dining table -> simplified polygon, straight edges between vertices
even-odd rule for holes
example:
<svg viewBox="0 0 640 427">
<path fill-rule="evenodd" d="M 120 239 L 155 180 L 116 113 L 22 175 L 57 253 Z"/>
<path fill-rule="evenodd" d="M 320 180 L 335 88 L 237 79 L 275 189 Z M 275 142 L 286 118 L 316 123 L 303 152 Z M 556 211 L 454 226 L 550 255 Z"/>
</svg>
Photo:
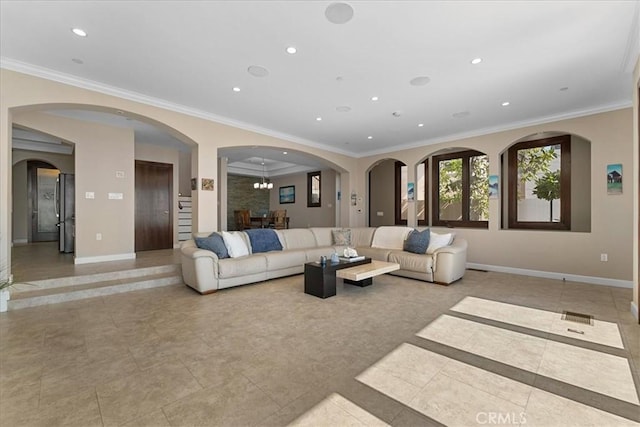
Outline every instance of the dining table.
<svg viewBox="0 0 640 427">
<path fill-rule="evenodd" d="M 269 228 L 271 223 L 273 223 L 273 218 L 268 216 L 251 216 L 250 218 L 250 222 L 252 227 L 263 228 Z M 289 226 L 289 217 L 285 217 L 285 226 L 288 230 Z"/>
</svg>

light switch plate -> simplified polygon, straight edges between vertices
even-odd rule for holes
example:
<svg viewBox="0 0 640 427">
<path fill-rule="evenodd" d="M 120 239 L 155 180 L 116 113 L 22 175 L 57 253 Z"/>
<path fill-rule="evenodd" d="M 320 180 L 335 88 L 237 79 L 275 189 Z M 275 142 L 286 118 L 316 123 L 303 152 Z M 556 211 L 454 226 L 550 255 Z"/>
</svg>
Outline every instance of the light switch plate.
<svg viewBox="0 0 640 427">
<path fill-rule="evenodd" d="M 113 200 L 122 200 L 123 198 L 123 193 L 108 193 L 108 199 Z"/>
<path fill-rule="evenodd" d="M 88 199 L 95 199 L 95 193 L 93 192 L 85 192 L 85 198 Z"/>
<path fill-rule="evenodd" d="M 116 174 L 116 178 L 124 178 L 125 176 L 125 172 L 123 171 L 116 171 L 115 176 Z"/>
</svg>

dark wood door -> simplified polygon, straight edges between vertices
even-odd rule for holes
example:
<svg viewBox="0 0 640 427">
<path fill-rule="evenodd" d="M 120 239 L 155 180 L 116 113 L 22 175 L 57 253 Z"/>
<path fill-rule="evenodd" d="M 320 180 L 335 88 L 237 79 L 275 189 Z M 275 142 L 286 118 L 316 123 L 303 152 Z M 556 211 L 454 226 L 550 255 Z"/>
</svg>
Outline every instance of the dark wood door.
<svg viewBox="0 0 640 427">
<path fill-rule="evenodd" d="M 140 251 L 173 248 L 172 192 L 173 182 L 173 165 L 144 161 L 135 161 L 135 206 L 136 210 L 135 221 L 135 251 Z"/>
<path fill-rule="evenodd" d="M 29 221 L 31 225 L 31 242 L 56 241 L 59 237 L 57 211 L 56 188 L 56 183 L 59 172 L 55 167 L 48 163 L 37 161 L 30 161 L 27 163 L 28 175 L 28 184 L 30 211 L 30 216 Z"/>
</svg>

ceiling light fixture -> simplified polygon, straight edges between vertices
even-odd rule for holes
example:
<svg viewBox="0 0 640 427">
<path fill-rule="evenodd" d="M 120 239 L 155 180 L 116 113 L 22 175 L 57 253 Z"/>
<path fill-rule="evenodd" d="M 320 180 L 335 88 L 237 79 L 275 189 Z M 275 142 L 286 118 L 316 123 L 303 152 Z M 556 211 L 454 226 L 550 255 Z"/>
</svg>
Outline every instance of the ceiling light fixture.
<svg viewBox="0 0 640 427">
<path fill-rule="evenodd" d="M 417 86 L 423 86 L 429 83 L 431 79 L 427 76 L 419 76 L 410 80 L 410 85 Z"/>
<path fill-rule="evenodd" d="M 377 96 L 373 96 L 372 98 L 371 96 L 371 101 L 378 101 L 379 99 L 379 97 Z"/>
<path fill-rule="evenodd" d="M 233 90 L 235 92 L 239 92 L 242 90 L 238 87 L 233 87 L 232 91 Z"/>
<path fill-rule="evenodd" d="M 476 65 L 482 62 L 482 58 L 481 58 L 477 57 L 479 58 L 474 58 L 471 62 L 471 64 Z"/>
<path fill-rule="evenodd" d="M 510 105 L 510 102 L 506 101 L 501 104 L 504 108 L 505 107 Z"/>
<path fill-rule="evenodd" d="M 423 123 L 419 123 L 418 126 L 418 127 L 422 127 L 425 125 Z"/>
<path fill-rule="evenodd" d="M 322 117 L 316 117 L 316 121 L 322 121 Z"/>
<path fill-rule="evenodd" d="M 287 151 L 283 151 L 283 154 L 286 155 L 289 153 Z"/>
<path fill-rule="evenodd" d="M 262 181 L 260 182 L 255 182 L 253 185 L 254 189 L 262 189 L 269 190 L 273 188 L 273 183 L 269 182 L 267 183 L 265 180 L 265 165 L 264 158 L 263 156 L 262 163 Z"/>
<path fill-rule="evenodd" d="M 83 30 L 79 28 L 72 28 L 71 31 L 76 35 L 80 37 L 87 37 L 87 33 Z"/>
<path fill-rule="evenodd" d="M 297 51 L 296 47 L 292 46 L 290 46 L 286 48 L 286 52 L 289 54 L 295 54 Z"/>
<path fill-rule="evenodd" d="M 373 140 L 373 136 L 368 136 L 367 139 L 371 140 L 372 138 Z"/>
<path fill-rule="evenodd" d="M 265 68 L 261 66 L 255 65 L 253 65 L 247 68 L 248 73 L 255 77 L 265 77 L 269 75 L 269 71 Z"/>
<path fill-rule="evenodd" d="M 325 16 L 329 22 L 336 24 L 343 24 L 349 22 L 353 18 L 354 12 L 353 8 L 349 4 L 345 3 L 332 3 L 326 8 L 325 12 Z"/>
</svg>

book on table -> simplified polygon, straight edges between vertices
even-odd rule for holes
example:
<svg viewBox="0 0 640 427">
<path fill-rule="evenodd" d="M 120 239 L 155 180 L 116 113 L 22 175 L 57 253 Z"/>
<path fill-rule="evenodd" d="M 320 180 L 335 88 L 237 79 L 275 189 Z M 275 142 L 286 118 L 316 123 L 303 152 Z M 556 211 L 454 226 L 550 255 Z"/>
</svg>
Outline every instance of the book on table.
<svg viewBox="0 0 640 427">
<path fill-rule="evenodd" d="M 365 259 L 365 256 L 360 256 L 348 257 L 340 256 L 339 259 L 340 261 L 351 262 L 360 261 Z"/>
</svg>

